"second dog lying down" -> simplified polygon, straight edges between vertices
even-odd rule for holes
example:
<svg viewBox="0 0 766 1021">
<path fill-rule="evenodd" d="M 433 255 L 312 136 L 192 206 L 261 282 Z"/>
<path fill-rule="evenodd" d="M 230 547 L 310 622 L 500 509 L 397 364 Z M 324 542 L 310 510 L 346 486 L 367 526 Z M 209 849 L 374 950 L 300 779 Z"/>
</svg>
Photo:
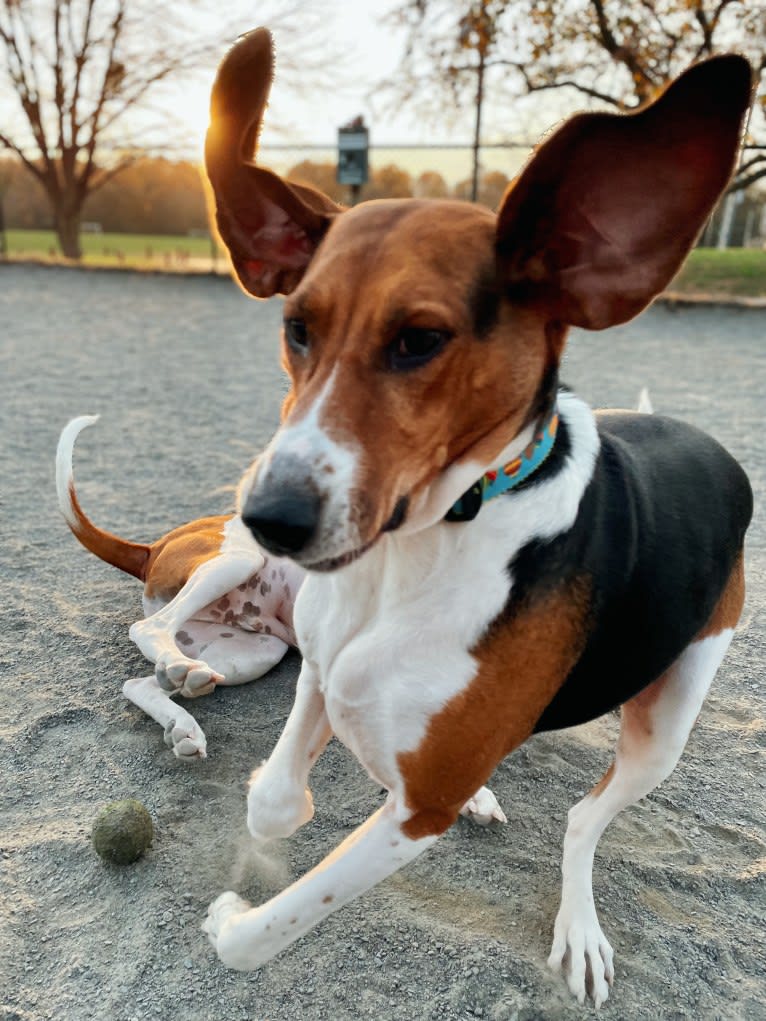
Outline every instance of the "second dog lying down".
<svg viewBox="0 0 766 1021">
<path fill-rule="evenodd" d="M 78 434 L 98 417 L 82 416 L 71 421 L 62 432 L 58 445 L 56 467 L 59 506 L 70 528 L 79 541 L 96 556 L 144 582 L 143 604 L 145 617 L 130 628 L 130 637 L 156 668 L 153 674 L 128 680 L 122 688 L 125 695 L 165 728 L 165 740 L 178 758 L 189 760 L 206 756 L 206 736 L 190 713 L 171 699 L 177 694 L 192 698 L 209 693 L 217 685 L 243 684 L 263 676 L 282 659 L 289 647 L 295 645 L 292 618 L 293 601 L 305 574 L 295 563 L 262 552 L 237 517 L 225 516 L 202 518 L 175 529 L 149 545 L 130 542 L 96 527 L 82 511 L 75 491 L 72 466 L 73 447 Z"/>
<path fill-rule="evenodd" d="M 187 761 L 206 757 L 206 737 L 194 717 L 174 700 L 174 696 L 197 697 L 211 692 L 215 687 L 242 684 L 258 679 L 272 669 L 296 643 L 292 622 L 293 604 L 306 572 L 291 561 L 261 551 L 238 516 L 227 515 L 202 518 L 176 528 L 151 544 L 132 543 L 98 527 L 84 514 L 76 495 L 72 465 L 74 444 L 81 430 L 97 421 L 97 416 L 81 416 L 72 420 L 62 431 L 57 449 L 56 474 L 59 505 L 68 525 L 80 543 L 97 557 L 144 582 L 143 605 L 145 618 L 130 626 L 130 637 L 155 668 L 154 674 L 128 679 L 122 689 L 126 697 L 164 727 L 166 743 L 178 758 Z M 481 824 L 506 820 L 492 792 L 482 787 L 464 806 L 462 814 Z"/>
</svg>

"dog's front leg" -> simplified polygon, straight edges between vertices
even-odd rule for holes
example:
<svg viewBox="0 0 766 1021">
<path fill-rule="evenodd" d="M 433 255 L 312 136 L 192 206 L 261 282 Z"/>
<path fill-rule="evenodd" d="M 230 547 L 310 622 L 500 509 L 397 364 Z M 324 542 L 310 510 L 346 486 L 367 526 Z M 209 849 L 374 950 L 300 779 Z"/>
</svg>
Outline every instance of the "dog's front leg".
<svg viewBox="0 0 766 1021">
<path fill-rule="evenodd" d="M 324 749 L 332 734 L 316 672 L 308 660 L 304 660 L 297 684 L 295 701 L 284 729 L 269 759 L 252 774 L 248 797 L 247 825 L 252 835 L 257 839 L 263 840 L 288 836 L 313 817 L 313 800 L 306 785 L 311 767 Z"/>
<path fill-rule="evenodd" d="M 335 910 L 364 892 L 418 856 L 437 840 L 436 834 L 413 839 L 403 831 L 408 812 L 391 797 L 386 804 L 357 829 L 315 868 L 283 892 L 260 907 L 252 908 L 234 892 L 225 892 L 211 906 L 203 927 L 224 965 L 239 970 L 253 970 L 269 960 Z"/>
</svg>

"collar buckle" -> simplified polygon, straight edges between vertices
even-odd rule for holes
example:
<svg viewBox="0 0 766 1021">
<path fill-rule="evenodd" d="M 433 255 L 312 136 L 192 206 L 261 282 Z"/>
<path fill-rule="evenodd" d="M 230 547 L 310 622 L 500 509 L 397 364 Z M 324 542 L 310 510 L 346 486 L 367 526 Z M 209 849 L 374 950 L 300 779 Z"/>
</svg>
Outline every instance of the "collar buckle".
<svg viewBox="0 0 766 1021">
<path fill-rule="evenodd" d="M 472 520 L 479 514 L 484 498 L 483 476 L 482 479 L 473 484 L 453 505 L 447 513 L 444 520 L 454 522 L 463 522 Z"/>
</svg>

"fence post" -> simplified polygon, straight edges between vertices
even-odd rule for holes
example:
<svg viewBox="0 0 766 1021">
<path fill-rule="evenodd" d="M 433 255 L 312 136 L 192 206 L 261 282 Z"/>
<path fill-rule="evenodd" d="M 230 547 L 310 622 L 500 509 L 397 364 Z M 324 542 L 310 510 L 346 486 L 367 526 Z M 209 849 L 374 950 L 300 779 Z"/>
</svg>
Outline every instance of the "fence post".
<svg viewBox="0 0 766 1021">
<path fill-rule="evenodd" d="M 360 116 L 338 129 L 338 153 L 336 171 L 337 183 L 349 185 L 351 189 L 352 206 L 358 202 L 362 186 L 367 183 L 369 171 L 368 164 L 369 132 Z"/>
</svg>

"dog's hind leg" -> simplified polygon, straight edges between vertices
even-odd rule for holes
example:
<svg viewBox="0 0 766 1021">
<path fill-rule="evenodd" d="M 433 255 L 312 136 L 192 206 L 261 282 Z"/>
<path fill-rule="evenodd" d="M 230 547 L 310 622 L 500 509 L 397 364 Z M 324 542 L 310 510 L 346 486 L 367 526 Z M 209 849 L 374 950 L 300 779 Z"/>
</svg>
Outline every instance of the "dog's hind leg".
<svg viewBox="0 0 766 1021">
<path fill-rule="evenodd" d="M 588 992 L 598 1007 L 606 1000 L 613 977 L 613 952 L 600 927 L 592 894 L 592 868 L 597 842 L 608 825 L 621 810 L 643 798 L 669 776 L 679 760 L 709 688 L 730 643 L 744 596 L 742 564 L 740 559 L 708 627 L 691 643 L 666 673 L 622 707 L 622 721 L 614 762 L 598 785 L 570 810 L 562 861 L 563 882 L 561 904 L 555 923 L 553 944 L 548 963 L 552 969 L 565 975 L 570 990 L 582 1004 Z"/>
<path fill-rule="evenodd" d="M 206 606 L 234 589 L 263 566 L 264 557 L 257 553 L 251 557 L 241 554 L 232 554 L 216 557 L 200 565 L 173 599 L 156 612 L 131 626 L 129 635 L 147 659 L 155 664 L 158 681 L 168 691 L 182 693 L 189 698 L 209 693 L 223 679 L 223 675 L 210 667 L 205 661 L 192 659 L 181 651 L 176 642 L 176 634 Z"/>
<path fill-rule="evenodd" d="M 206 739 L 204 733 L 192 716 L 182 707 L 176 704 L 160 686 L 154 674 L 149 676 L 129 679 L 123 686 L 123 694 L 163 727 L 165 732 L 165 742 L 179 759 L 187 761 L 206 757 Z"/>
<path fill-rule="evenodd" d="M 257 633 L 234 626 L 228 626 L 207 621 L 190 621 L 173 636 L 175 643 L 185 655 L 195 660 L 203 661 L 223 680 L 217 681 L 217 686 L 230 686 L 248 683 L 263 676 L 282 660 L 289 648 L 288 644 L 274 634 Z"/>
</svg>

